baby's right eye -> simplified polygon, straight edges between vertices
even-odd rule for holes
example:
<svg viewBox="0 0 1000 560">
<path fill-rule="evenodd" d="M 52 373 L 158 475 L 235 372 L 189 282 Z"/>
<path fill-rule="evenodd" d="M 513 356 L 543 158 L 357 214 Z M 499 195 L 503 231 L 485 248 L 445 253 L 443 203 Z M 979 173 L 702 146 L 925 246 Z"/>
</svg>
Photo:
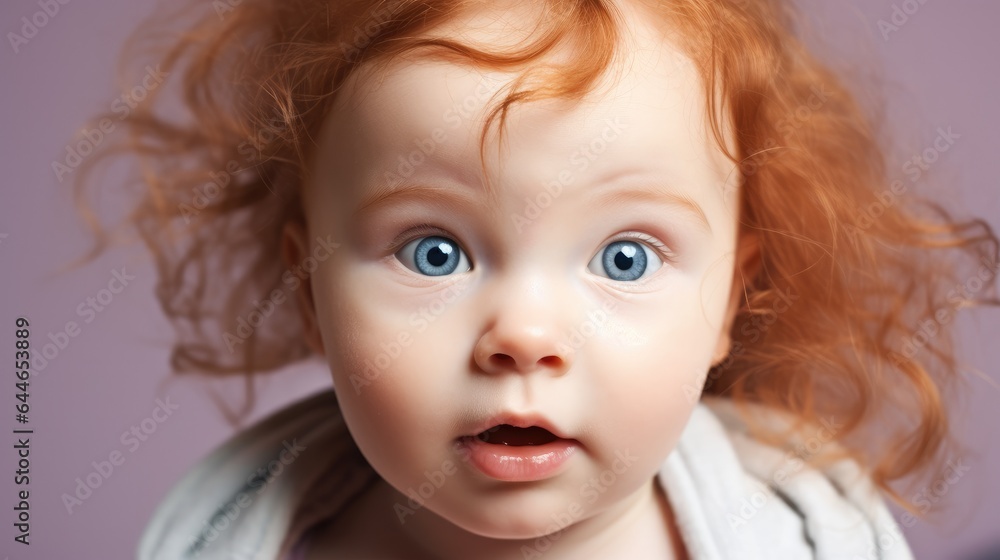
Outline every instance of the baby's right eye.
<svg viewBox="0 0 1000 560">
<path fill-rule="evenodd" d="M 415 272 L 429 276 L 444 276 L 457 272 L 465 272 L 472 269 L 464 252 L 455 241 L 441 236 L 429 236 L 414 239 L 403 246 L 395 255 L 402 264 Z"/>
</svg>

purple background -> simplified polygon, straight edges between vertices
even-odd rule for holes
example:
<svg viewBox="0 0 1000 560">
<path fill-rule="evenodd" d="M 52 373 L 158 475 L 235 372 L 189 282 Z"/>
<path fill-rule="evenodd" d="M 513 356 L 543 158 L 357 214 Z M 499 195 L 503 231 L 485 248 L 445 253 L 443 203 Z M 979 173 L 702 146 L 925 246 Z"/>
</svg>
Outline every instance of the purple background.
<svg viewBox="0 0 1000 560">
<path fill-rule="evenodd" d="M 88 266 L 67 274 L 56 274 L 59 267 L 82 254 L 87 245 L 67 191 L 68 180 L 60 185 L 51 168 L 80 126 L 95 112 L 108 109 L 117 96 L 113 66 L 125 35 L 153 8 L 151 0 L 70 1 L 16 54 L 8 42 L 0 48 L 4 97 L 2 109 L 4 179 L 0 207 L 0 344 L 12 359 L 15 317 L 30 317 L 35 349 L 72 319 L 80 326 L 80 333 L 31 379 L 31 547 L 14 543 L 13 521 L 15 453 L 13 375 L 8 363 L 0 395 L 3 438 L 0 455 L 0 556 L 28 559 L 133 557 L 138 536 L 156 504 L 183 471 L 232 433 L 206 394 L 209 387 L 224 393 L 235 405 L 241 397 L 239 383 L 168 379 L 167 357 L 172 333 L 153 297 L 154 271 L 141 245 L 116 248 Z M 1000 86 L 998 71 L 1000 4 L 989 0 L 929 0 L 885 41 L 876 23 L 893 15 L 890 0 L 854 0 L 823 5 L 809 0 L 814 27 L 809 36 L 864 64 L 845 68 L 885 78 L 890 117 L 901 135 L 900 156 L 890 162 L 895 169 L 932 142 L 938 127 L 949 127 L 962 138 L 933 165 L 933 182 L 923 179 L 913 190 L 969 210 L 1000 227 L 1000 189 L 996 188 Z M 1000 394 L 989 381 L 969 375 L 970 390 L 959 404 L 956 429 L 971 452 L 960 459 L 972 469 L 946 492 L 943 513 L 904 530 L 917 558 L 965 558 L 999 542 L 996 529 L 1000 511 L 1000 448 L 995 430 L 1000 423 Z M 995 383 L 1000 379 L 994 364 L 1000 363 L 1000 314 L 992 311 L 962 315 L 957 339 L 968 370 L 979 369 Z M 324 365 L 312 362 L 291 368 L 259 383 L 256 418 L 330 383 Z M 60 498 L 117 449 L 126 458 L 87 500 L 69 515 Z M 75 309 L 103 288 L 121 267 L 136 278 L 88 325 Z M 120 443 L 121 434 L 150 416 L 161 397 L 180 406 L 133 452 Z M 21 28 L 21 18 L 40 10 L 36 1 L 9 0 L 0 7 L 3 35 Z M 106 212 L 114 209 L 114 198 L 102 197 Z"/>
</svg>

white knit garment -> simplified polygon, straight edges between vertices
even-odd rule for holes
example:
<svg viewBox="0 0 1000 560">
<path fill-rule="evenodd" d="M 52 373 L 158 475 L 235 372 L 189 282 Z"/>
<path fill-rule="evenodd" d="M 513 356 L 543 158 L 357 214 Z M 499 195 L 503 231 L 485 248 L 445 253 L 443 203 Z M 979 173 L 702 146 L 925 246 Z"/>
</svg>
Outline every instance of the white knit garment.
<svg viewBox="0 0 1000 560">
<path fill-rule="evenodd" d="M 667 494 L 691 560 L 814 558 L 820 560 L 911 560 L 912 553 L 881 497 L 856 463 L 844 459 L 821 471 L 808 467 L 789 451 L 769 446 L 748 437 L 732 403 L 716 397 L 705 397 L 696 407 L 678 443 L 656 478 Z M 325 391 L 286 407 L 230 439 L 187 472 L 156 509 L 140 540 L 138 560 L 279 560 L 310 525 L 332 515 L 377 475 L 365 464 L 349 439 L 332 391 Z M 253 478 L 253 473 L 284 458 L 280 473 L 270 479 Z M 807 453 L 818 445 L 834 445 L 818 440 L 796 440 Z M 780 423 L 780 415 L 768 417 Z"/>
</svg>

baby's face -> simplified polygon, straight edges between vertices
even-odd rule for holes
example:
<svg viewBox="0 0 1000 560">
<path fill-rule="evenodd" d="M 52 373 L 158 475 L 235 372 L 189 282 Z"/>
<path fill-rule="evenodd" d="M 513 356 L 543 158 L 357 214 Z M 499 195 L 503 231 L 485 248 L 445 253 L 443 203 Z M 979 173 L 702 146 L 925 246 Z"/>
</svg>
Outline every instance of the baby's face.
<svg viewBox="0 0 1000 560">
<path fill-rule="evenodd" d="M 503 155 L 497 156 L 495 135 L 487 145 L 487 169 L 498 196 L 488 199 L 480 173 L 479 138 L 488 97 L 513 76 L 439 62 L 395 62 L 384 80 L 352 80 L 325 122 L 306 199 L 309 243 L 327 239 L 341 244 L 321 265 L 312 281 L 315 317 L 345 419 L 361 451 L 384 479 L 414 502 L 401 501 L 401 521 L 417 503 L 473 533 L 496 537 L 530 537 L 553 531 L 555 520 L 578 521 L 622 506 L 644 490 L 674 447 L 696 403 L 704 375 L 727 352 L 736 241 L 736 197 L 724 195 L 733 168 L 714 143 L 705 120 L 705 96 L 693 65 L 641 20 L 630 21 L 631 45 L 620 79 L 578 104 L 550 101 L 515 105 L 508 119 Z"/>
</svg>

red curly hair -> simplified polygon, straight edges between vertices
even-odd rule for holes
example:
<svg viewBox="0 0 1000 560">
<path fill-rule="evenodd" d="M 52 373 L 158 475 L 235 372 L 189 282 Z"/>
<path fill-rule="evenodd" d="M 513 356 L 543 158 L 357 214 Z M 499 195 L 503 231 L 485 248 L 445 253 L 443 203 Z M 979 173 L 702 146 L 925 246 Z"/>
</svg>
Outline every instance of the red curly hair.
<svg viewBox="0 0 1000 560">
<path fill-rule="evenodd" d="M 868 467 L 876 484 L 899 503 L 914 509 L 888 483 L 908 475 L 934 472 L 950 440 L 944 393 L 960 378 L 947 315 L 968 304 L 1000 304 L 993 296 L 1000 243 L 988 224 L 980 219 L 957 221 L 937 203 L 914 196 L 887 172 L 886 151 L 873 118 L 836 74 L 810 54 L 795 33 L 796 19 L 784 0 L 635 0 L 676 35 L 701 74 L 709 100 L 707 118 L 719 143 L 739 174 L 740 232 L 755 232 L 761 250 L 753 273 L 743 277 L 745 297 L 732 328 L 732 352 L 707 373 L 705 392 L 773 407 L 811 424 L 833 415 L 845 427 L 835 435 L 845 452 Z M 222 335 L 281 283 L 280 239 L 285 223 L 303 219 L 300 194 L 321 122 L 346 79 L 362 65 L 381 65 L 403 55 L 437 57 L 486 69 L 522 70 L 509 93 L 492 108 L 480 139 L 482 155 L 490 126 L 499 119 L 500 135 L 510 105 L 548 98 L 581 99 L 614 61 L 622 22 L 618 8 L 608 0 L 550 0 L 538 4 L 545 14 L 529 40 L 513 49 L 491 52 L 427 32 L 460 15 L 490 5 L 485 1 L 411 0 L 243 0 L 182 7 L 169 17 L 162 13 L 138 29 L 127 51 L 156 53 L 190 116 L 187 122 L 158 113 L 166 87 L 153 92 L 122 120 L 129 134 L 86 161 L 75 177 L 78 200 L 97 236 L 92 257 L 106 246 L 107 232 L 85 207 L 87 178 L 97 161 L 125 153 L 140 162 L 139 197 L 127 219 L 151 250 L 159 275 L 157 298 L 179 334 L 171 357 L 174 371 L 248 376 L 273 370 L 308 355 L 296 306 L 281 306 L 235 353 L 227 351 Z M 556 46 L 575 39 L 577 57 L 561 68 L 531 66 Z M 191 14 L 199 18 L 176 33 L 162 32 Z M 734 150 L 724 140 L 727 126 L 735 132 Z M 927 321 L 936 321 L 933 336 L 920 329 Z M 538 81 L 527 80 L 542 68 L 550 70 Z M 778 301 L 794 299 L 777 317 Z M 784 434 L 762 434 L 778 442 Z"/>
</svg>

